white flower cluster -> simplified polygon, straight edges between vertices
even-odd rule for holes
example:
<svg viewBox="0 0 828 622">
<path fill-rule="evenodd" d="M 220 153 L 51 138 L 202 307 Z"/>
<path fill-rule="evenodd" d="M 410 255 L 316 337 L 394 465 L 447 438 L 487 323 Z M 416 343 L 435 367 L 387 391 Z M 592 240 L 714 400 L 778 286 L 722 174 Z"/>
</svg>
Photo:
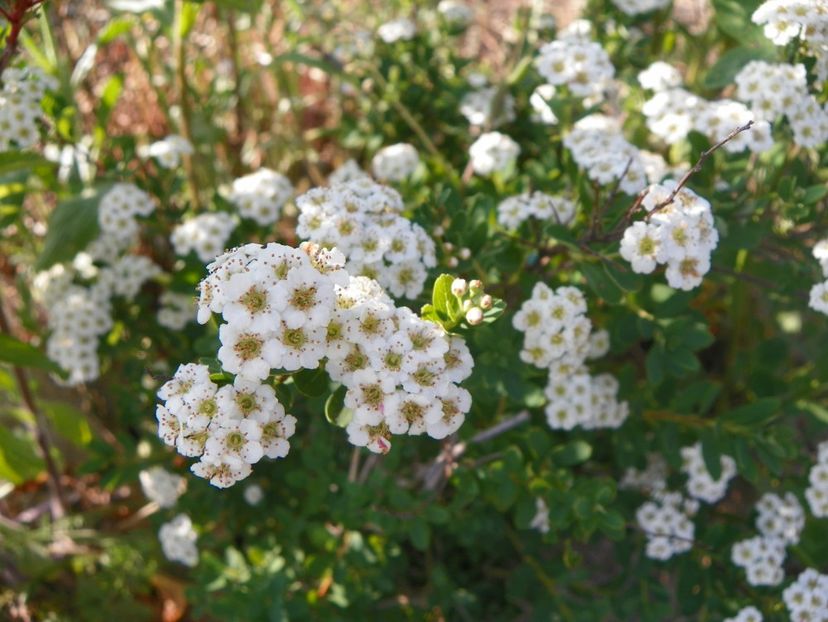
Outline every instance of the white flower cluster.
<svg viewBox="0 0 828 622">
<path fill-rule="evenodd" d="M 47 356 L 68 373 L 68 377 L 60 382 L 70 385 L 76 385 L 96 379 L 100 374 L 100 363 L 98 355 L 99 338 L 113 327 L 111 299 L 116 296 L 132 300 L 145 282 L 161 274 L 161 269 L 147 257 L 123 253 L 136 241 L 137 233 L 125 238 L 102 229 L 102 233 L 69 263 L 57 264 L 35 276 L 33 294 L 46 310 L 50 334 L 46 346 Z M 76 278 L 85 281 L 84 285 L 76 283 Z"/>
<path fill-rule="evenodd" d="M 799 575 L 796 581 L 787 587 L 783 592 L 783 599 L 788 610 L 792 622 L 823 622 L 828 619 L 828 575 L 819 573 L 816 569 L 807 568 Z"/>
<path fill-rule="evenodd" d="M 680 72 L 674 66 L 662 61 L 656 61 L 638 74 L 637 79 L 642 88 L 658 92 L 680 86 L 682 83 L 682 78 Z"/>
<path fill-rule="evenodd" d="M 188 516 L 180 514 L 171 521 L 163 524 L 159 531 L 159 538 L 165 557 L 171 561 L 179 562 L 190 567 L 196 566 L 198 562 L 198 550 L 196 545 L 197 535 Z"/>
<path fill-rule="evenodd" d="M 207 365 L 187 364 L 179 367 L 173 378 L 162 386 L 157 395 L 166 402 L 157 406 L 158 433 L 166 444 L 175 447 L 182 455 L 201 458 L 190 468 L 193 473 L 208 480 L 217 487 L 225 488 L 248 476 L 252 470 L 251 466 L 263 457 L 278 458 L 286 456 L 289 450 L 288 440 L 294 433 L 296 420 L 293 416 L 286 414 L 272 387 L 256 379 L 238 374 L 233 383 L 220 387 L 211 380 Z M 242 333 L 249 338 L 239 337 L 233 345 L 238 348 L 253 347 L 253 333 Z M 236 355 L 245 356 L 240 350 Z"/>
<path fill-rule="evenodd" d="M 450 336 L 438 325 L 422 320 L 405 307 L 397 308 L 376 282 L 364 277 L 352 277 L 343 269 L 344 255 L 305 242 L 299 250 L 273 243 L 263 247 L 252 244 L 230 251 L 208 266 L 209 274 L 201 285 L 198 320 L 205 323 L 213 313 L 220 313 L 225 322 L 220 326 L 218 358 L 226 372 L 237 374 L 233 385 L 219 387 L 211 381 L 206 366 L 184 365 L 158 393 L 167 404 L 158 406 L 159 435 L 182 454 L 202 458 L 191 470 L 223 488 L 249 475 L 251 465 L 263 456 L 282 457 L 289 451 L 287 440 L 295 431 L 295 418 L 286 414 L 266 380 L 273 369 L 291 371 L 318 368 L 323 361 L 330 377 L 347 388 L 343 402 L 353 415 L 347 427 L 350 442 L 377 452 L 389 451 L 391 434 L 423 434 L 439 439 L 459 429 L 472 400 L 468 392 L 456 385 L 471 373 L 473 362 L 462 338 Z"/>
<path fill-rule="evenodd" d="M 170 508 L 174 506 L 179 498 L 186 488 L 186 481 L 183 477 L 169 472 L 162 467 L 156 466 L 139 472 L 139 480 L 144 494 L 152 501 L 162 508 Z"/>
<path fill-rule="evenodd" d="M 377 31 L 378 36 L 386 43 L 393 43 L 403 40 L 405 41 L 413 39 L 417 32 L 416 24 L 411 20 L 407 18 L 399 18 L 385 23 L 380 26 Z"/>
<path fill-rule="evenodd" d="M 549 380 L 545 391 L 548 401 L 546 408 L 547 421 L 551 428 L 569 430 L 579 425 L 586 429 L 619 427 L 628 416 L 628 404 L 617 400 L 618 382 L 611 374 L 590 375 L 585 365 L 585 360 L 603 356 L 609 348 L 608 336 L 603 330 L 592 334 L 592 322 L 586 317 L 587 303 L 581 291 L 574 287 L 563 287 L 553 290 L 542 283 L 537 283 L 529 300 L 525 301 L 513 319 L 514 328 L 524 333 L 524 344 L 520 356 L 523 361 L 549 370 Z"/>
<path fill-rule="evenodd" d="M 337 247 L 347 258 L 346 268 L 351 275 L 367 276 L 376 280 L 396 297 L 414 298 L 421 293 L 427 276 L 427 269 L 436 266 L 435 244 L 421 226 L 411 222 L 402 215 L 404 204 L 398 192 L 364 177 L 325 188 L 314 188 L 295 200 L 300 213 L 296 230 L 300 237 L 329 248 Z"/>
<path fill-rule="evenodd" d="M 662 184 L 651 185 L 641 204 L 649 213 L 646 221 L 635 222 L 625 230 L 620 245 L 620 255 L 629 262 L 634 272 L 647 274 L 653 272 L 658 264 L 666 264 L 665 276 L 669 285 L 675 289 L 690 290 L 700 285 L 704 276 L 710 269 L 710 256 L 719 239 L 709 202 L 685 187 L 680 190 L 670 204 L 656 210 L 657 206 L 667 200 L 676 186 L 675 182 L 667 181 Z"/>
<path fill-rule="evenodd" d="M 3 73 L 3 85 L 0 91 L 0 151 L 8 151 L 12 149 L 29 149 L 37 142 L 39 135 L 37 123 L 43 116 L 40 103 L 47 90 L 55 90 L 58 86 L 58 81 L 36 68 L 25 67 L 19 68 L 10 67 Z"/>
<path fill-rule="evenodd" d="M 469 6 L 461 2 L 454 0 L 441 0 L 437 7 L 437 11 L 447 23 L 455 27 L 466 27 L 474 20 L 474 12 Z"/>
<path fill-rule="evenodd" d="M 764 35 L 776 45 L 786 45 L 795 38 L 800 37 L 807 43 L 820 47 L 828 44 L 828 0 L 767 0 L 755 10 L 752 16 L 752 22 L 764 26 Z"/>
<path fill-rule="evenodd" d="M 539 191 L 524 193 L 510 197 L 502 201 L 497 207 L 499 223 L 506 228 L 514 230 L 530 217 L 543 221 L 549 221 L 565 225 L 571 222 L 575 214 L 576 207 L 574 202 L 566 198 L 553 196 Z"/>
<path fill-rule="evenodd" d="M 612 0 L 613 3 L 622 11 L 628 15 L 636 15 L 652 11 L 666 7 L 670 2 L 670 0 Z"/>
<path fill-rule="evenodd" d="M 515 101 L 513 96 L 507 92 L 503 93 L 499 102 L 495 102 L 500 88 L 494 86 L 485 86 L 464 94 L 460 104 L 460 111 L 472 126 L 487 127 L 493 128 L 510 122 L 515 119 Z M 498 103 L 498 109 L 495 111 L 495 103 Z"/>
<path fill-rule="evenodd" d="M 679 86 L 656 91 L 652 98 L 643 103 L 642 112 L 646 118 L 646 124 L 649 130 L 668 144 L 673 144 L 685 138 L 693 127 L 695 117 L 705 104 L 703 99 Z"/>
<path fill-rule="evenodd" d="M 828 440 L 818 445 L 818 457 L 817 462 L 811 469 L 809 473 L 809 485 L 805 492 L 805 496 L 813 515 L 819 518 L 828 517 Z"/>
<path fill-rule="evenodd" d="M 809 302 L 809 306 L 813 309 L 824 314 L 828 314 L 828 237 L 816 243 L 812 251 L 813 255 L 820 264 L 824 276 L 826 280 L 813 286 L 810 291 Z"/>
<path fill-rule="evenodd" d="M 166 137 L 149 145 L 144 145 L 138 149 L 139 156 L 146 159 L 151 158 L 155 158 L 158 163 L 162 168 L 169 169 L 177 168 L 181 164 L 182 156 L 193 154 L 193 147 L 187 139 L 179 135 L 172 134 Z"/>
<path fill-rule="evenodd" d="M 98 208 L 98 223 L 103 236 L 131 242 L 137 236 L 139 229 L 139 223 L 136 216 L 147 216 L 155 210 L 155 204 L 149 195 L 131 183 L 117 183 L 101 198 Z"/>
<path fill-rule="evenodd" d="M 175 227 L 171 233 L 170 240 L 177 255 L 185 256 L 194 251 L 202 262 L 209 262 L 223 252 L 232 233 L 236 227 L 236 220 L 229 214 L 225 212 L 210 212 L 186 219 Z"/>
<path fill-rule="evenodd" d="M 283 207 L 292 196 L 294 189 L 289 179 L 279 173 L 267 168 L 262 168 L 253 173 L 239 178 L 233 181 L 229 199 L 238 209 L 240 215 L 244 218 L 251 219 L 263 226 L 271 225 L 279 219 Z"/>
<path fill-rule="evenodd" d="M 359 180 L 363 181 L 367 179 L 370 180 L 370 176 L 366 172 L 362 170 L 358 163 L 354 159 L 349 159 L 330 174 L 328 180 L 330 185 L 334 185 L 346 183 L 352 181 Z"/>
<path fill-rule="evenodd" d="M 725 99 L 706 103 L 698 110 L 694 122 L 694 128 L 707 136 L 711 143 L 716 143 L 723 139 L 736 129 L 755 119 L 754 115 L 748 107 L 737 101 Z M 764 120 L 756 121 L 748 131 L 744 131 L 731 138 L 723 147 L 724 151 L 731 153 L 738 153 L 747 149 L 754 153 L 758 153 L 766 151 L 772 147 L 774 143 L 769 122 Z"/>
<path fill-rule="evenodd" d="M 566 85 L 571 93 L 577 97 L 585 98 L 599 96 L 605 89 L 614 76 L 615 71 L 607 53 L 599 44 L 579 36 L 574 36 L 564 39 L 560 39 L 544 44 L 540 49 L 535 65 L 539 73 L 547 82 L 556 86 Z"/>
<path fill-rule="evenodd" d="M 707 503 L 715 503 L 725 496 L 729 482 L 737 473 L 736 464 L 733 458 L 727 455 L 720 455 L 721 473 L 718 479 L 713 479 L 704 462 L 701 443 L 697 443 L 681 449 L 682 463 L 682 471 L 687 475 L 688 479 L 686 486 L 689 496 Z"/>
<path fill-rule="evenodd" d="M 760 535 L 735 543 L 731 551 L 731 559 L 734 564 L 745 569 L 748 582 L 752 585 L 759 586 L 772 586 L 779 585 L 784 578 L 784 571 L 782 567 L 786 554 L 784 541 L 777 538 L 767 538 Z"/>
<path fill-rule="evenodd" d="M 782 567 L 786 554 L 786 546 L 798 544 L 805 521 L 804 510 L 794 494 L 788 492 L 783 498 L 773 493 L 765 493 L 756 504 L 758 515 L 756 523 L 760 535 L 735 543 L 730 556 L 734 564 L 745 568 L 748 582 L 753 585 L 778 585 L 784 579 L 784 571 Z"/>
<path fill-rule="evenodd" d="M 630 195 L 635 195 L 646 187 L 647 177 L 644 161 L 639 150 L 625 139 L 617 121 L 604 115 L 593 114 L 579 120 L 562 142 L 569 149 L 576 163 L 585 170 L 590 179 L 602 185 L 618 182 L 621 190 Z"/>
<path fill-rule="evenodd" d="M 698 510 L 698 502 L 684 497 L 678 492 L 659 492 L 654 494 L 652 499 L 641 505 L 636 512 L 637 523 L 645 534 L 647 541 L 645 553 L 650 558 L 663 561 L 691 549 L 694 541 L 695 527 L 691 519 Z"/>
<path fill-rule="evenodd" d="M 372 168 L 374 176 L 381 181 L 402 182 L 414 173 L 420 162 L 419 155 L 415 147 L 407 143 L 398 143 L 383 148 L 375 154 L 372 160 Z"/>
<path fill-rule="evenodd" d="M 179 293 L 169 290 L 165 290 L 161 295 L 159 300 L 160 306 L 157 315 L 157 320 L 159 324 L 172 330 L 181 330 L 190 322 L 195 320 L 196 308 L 194 297 L 192 295 Z"/>
<path fill-rule="evenodd" d="M 814 96 L 807 92 L 807 72 L 803 64 L 792 65 L 781 63 L 775 64 L 762 61 L 751 61 L 742 68 L 735 78 L 737 98 L 749 104 L 757 119 L 772 122 L 779 116 L 786 116 L 791 126 L 796 144 L 805 147 L 817 147 L 828 141 L 828 108 L 819 104 Z"/>
<path fill-rule="evenodd" d="M 752 606 L 742 608 L 734 617 L 728 618 L 723 622 L 763 622 L 763 616 L 759 610 Z"/>
<path fill-rule="evenodd" d="M 521 150 L 518 144 L 509 136 L 499 132 L 488 132 L 480 135 L 470 147 L 469 152 L 472 168 L 476 174 L 485 176 L 505 171 L 516 162 Z"/>
</svg>

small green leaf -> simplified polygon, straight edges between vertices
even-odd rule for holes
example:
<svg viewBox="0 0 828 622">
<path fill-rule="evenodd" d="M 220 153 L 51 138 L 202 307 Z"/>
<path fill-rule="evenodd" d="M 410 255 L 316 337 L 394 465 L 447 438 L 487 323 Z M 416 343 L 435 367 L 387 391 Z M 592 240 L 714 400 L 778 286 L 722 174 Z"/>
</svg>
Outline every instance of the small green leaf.
<svg viewBox="0 0 828 622">
<path fill-rule="evenodd" d="M 584 440 L 573 440 L 562 446 L 555 448 L 552 452 L 552 456 L 555 462 L 562 466 L 574 466 L 588 461 L 592 454 L 592 446 Z"/>
<path fill-rule="evenodd" d="M 608 274 L 601 265 L 584 263 L 579 266 L 579 268 L 591 289 L 602 299 L 611 304 L 618 304 L 622 300 L 624 292 L 619 286 Z"/>
<path fill-rule="evenodd" d="M 16 485 L 35 478 L 39 473 L 43 471 L 44 465 L 43 459 L 36 452 L 33 440 L 16 436 L 6 426 L 0 426 L 0 478 L 5 479 Z"/>
<path fill-rule="evenodd" d="M 81 447 L 88 445 L 91 441 L 93 437 L 91 429 L 87 420 L 84 414 L 67 403 L 57 402 L 41 402 L 43 410 L 52 422 L 54 429 L 62 436 L 71 442 Z"/>
<path fill-rule="evenodd" d="M 344 399 L 347 389 L 343 384 L 335 390 L 327 399 L 325 405 L 325 416 L 329 423 L 342 427 L 347 424 L 347 420 L 343 425 L 342 418 L 344 407 Z"/>
<path fill-rule="evenodd" d="M 324 369 L 320 367 L 315 369 L 304 369 L 293 374 L 292 379 L 298 390 L 305 395 L 311 397 L 317 397 L 323 395 L 329 388 L 330 381 Z"/>
<path fill-rule="evenodd" d="M 753 60 L 769 60 L 771 56 L 766 50 L 754 48 L 738 47 L 723 53 L 714 65 L 709 70 L 704 80 L 704 87 L 713 90 L 722 89 L 733 83 L 736 75 L 747 63 Z M 732 128 L 722 128 L 724 132 L 723 138 Z"/>
<path fill-rule="evenodd" d="M 44 270 L 56 263 L 71 260 L 76 254 L 84 249 L 99 234 L 98 215 L 98 205 L 104 189 L 91 196 L 74 198 L 59 203 L 50 216 L 43 248 L 35 266 L 37 270 Z"/>
<path fill-rule="evenodd" d="M 38 349 L 30 345 L 5 334 L 0 334 L 0 361 L 21 367 L 26 367 L 43 369 L 60 375 L 64 375 L 63 370 Z"/>
<path fill-rule="evenodd" d="M 781 403 L 777 398 L 764 398 L 737 408 L 731 411 L 724 416 L 724 420 L 730 423 L 748 427 L 758 427 L 766 425 L 779 415 Z"/>
</svg>

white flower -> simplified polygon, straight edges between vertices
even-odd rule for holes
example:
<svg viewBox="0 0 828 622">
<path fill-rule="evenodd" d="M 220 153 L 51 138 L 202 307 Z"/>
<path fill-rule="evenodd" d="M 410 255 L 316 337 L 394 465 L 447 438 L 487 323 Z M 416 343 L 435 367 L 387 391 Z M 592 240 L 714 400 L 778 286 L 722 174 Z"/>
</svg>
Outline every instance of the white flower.
<svg viewBox="0 0 828 622">
<path fill-rule="evenodd" d="M 812 309 L 828 315 L 828 280 L 824 281 L 824 282 L 816 284 L 811 288 L 809 296 L 809 305 Z"/>
<path fill-rule="evenodd" d="M 189 155 L 193 153 L 193 147 L 184 137 L 177 135 L 170 135 L 161 140 L 139 149 L 139 155 L 144 158 L 155 158 L 161 167 L 168 169 L 177 168 L 180 164 L 182 155 Z"/>
<path fill-rule="evenodd" d="M 414 173 L 420 161 L 418 152 L 412 145 L 405 143 L 398 143 L 384 148 L 377 152 L 372 161 L 372 165 L 374 176 L 381 180 L 396 182 L 403 181 Z"/>
<path fill-rule="evenodd" d="M 171 521 L 163 524 L 159 531 L 159 538 L 165 557 L 170 560 L 179 562 L 187 566 L 194 567 L 198 562 L 198 550 L 196 546 L 197 535 L 189 517 L 183 514 L 179 514 Z"/>
<path fill-rule="evenodd" d="M 263 380 L 269 375 L 272 364 L 268 361 L 276 359 L 275 347 L 269 333 L 262 333 L 228 324 L 223 324 L 219 329 L 219 338 L 222 344 L 218 351 L 217 356 L 225 370 L 255 380 Z"/>
<path fill-rule="evenodd" d="M 263 226 L 272 224 L 279 219 L 283 207 L 293 194 L 293 186 L 285 176 L 267 168 L 263 168 L 253 173 L 234 180 L 229 200 L 236 205 L 242 217 L 251 219 Z"/>
<path fill-rule="evenodd" d="M 473 169 L 478 175 L 489 175 L 496 172 L 503 172 L 515 162 L 520 152 L 520 148 L 517 143 L 508 136 L 499 132 L 489 132 L 481 135 L 471 146 L 469 152 Z"/>
<path fill-rule="evenodd" d="M 143 470 L 139 473 L 139 478 L 143 492 L 150 500 L 156 503 L 162 508 L 170 508 L 174 506 L 180 496 L 184 491 L 186 487 L 186 481 L 183 477 L 170 473 L 160 466 L 156 466 L 149 469 Z"/>
<path fill-rule="evenodd" d="M 393 43 L 402 40 L 409 40 L 413 39 L 417 31 L 415 23 L 407 18 L 399 18 L 383 24 L 378 28 L 377 33 L 382 40 L 386 43 Z"/>
<path fill-rule="evenodd" d="M 661 246 L 661 237 L 659 228 L 655 225 L 642 222 L 636 222 L 626 229 L 621 240 L 620 253 L 623 258 L 630 262 L 634 273 L 650 273 L 655 269 Z"/>
</svg>

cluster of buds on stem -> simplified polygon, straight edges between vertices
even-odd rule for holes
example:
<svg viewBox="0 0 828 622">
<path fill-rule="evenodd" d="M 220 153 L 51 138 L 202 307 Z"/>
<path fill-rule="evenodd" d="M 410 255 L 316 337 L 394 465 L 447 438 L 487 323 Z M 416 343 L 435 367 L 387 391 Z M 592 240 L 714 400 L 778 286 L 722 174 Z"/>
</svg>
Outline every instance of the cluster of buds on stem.
<svg viewBox="0 0 828 622">
<path fill-rule="evenodd" d="M 435 282 L 432 297 L 432 303 L 424 306 L 421 313 L 423 318 L 433 321 L 443 326 L 444 330 L 451 331 L 458 327 L 467 328 L 493 321 L 503 313 L 506 305 L 503 301 L 485 293 L 483 283 L 477 279 L 469 281 L 446 274 L 442 274 Z"/>
<path fill-rule="evenodd" d="M 471 326 L 478 325 L 483 322 L 484 316 L 484 312 L 492 309 L 494 302 L 492 296 L 485 293 L 482 282 L 477 279 L 472 280 L 468 282 L 465 279 L 457 278 L 452 282 L 451 291 L 461 302 L 461 306 L 466 322 Z"/>
</svg>

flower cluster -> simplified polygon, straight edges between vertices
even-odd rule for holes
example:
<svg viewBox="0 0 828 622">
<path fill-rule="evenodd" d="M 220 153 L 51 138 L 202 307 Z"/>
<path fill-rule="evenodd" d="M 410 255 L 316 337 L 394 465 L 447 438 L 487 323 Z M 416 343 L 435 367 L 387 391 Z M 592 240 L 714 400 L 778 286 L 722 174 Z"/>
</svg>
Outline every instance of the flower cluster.
<svg viewBox="0 0 828 622">
<path fill-rule="evenodd" d="M 503 92 L 498 100 L 499 87 L 494 86 L 485 86 L 465 94 L 460 103 L 460 111 L 467 119 L 472 126 L 489 127 L 495 127 L 513 121 L 515 117 L 515 101 L 513 96 L 507 92 Z"/>
<path fill-rule="evenodd" d="M 411 20 L 407 18 L 399 18 L 385 23 L 380 26 L 377 31 L 378 36 L 386 43 L 390 44 L 399 41 L 405 41 L 413 39 L 417 32 L 416 24 Z"/>
<path fill-rule="evenodd" d="M 620 488 L 625 489 L 637 490 L 647 494 L 652 494 L 666 490 L 667 484 L 668 467 L 664 458 L 658 453 L 649 453 L 647 456 L 647 466 L 643 469 L 627 468 L 619 485 Z"/>
<path fill-rule="evenodd" d="M 242 217 L 256 221 L 260 225 L 265 226 L 273 224 L 279 219 L 283 207 L 293 194 L 293 187 L 289 179 L 279 173 L 267 168 L 262 168 L 253 173 L 239 178 L 233 181 L 229 199 L 237 208 Z"/>
<path fill-rule="evenodd" d="M 587 305 L 583 294 L 576 287 L 563 287 L 553 290 L 541 282 L 533 287 L 531 299 L 525 301 L 513 319 L 514 328 L 524 333 L 524 345 L 520 355 L 523 361 L 549 370 L 549 378 L 545 393 L 549 401 L 545 411 L 550 428 L 569 430 L 579 425 L 587 429 L 606 427 L 618 428 L 628 416 L 628 404 L 617 400 L 618 382 L 611 374 L 590 375 L 585 365 L 585 360 L 603 356 L 609 349 L 608 335 L 603 331 L 592 333 L 592 323 L 586 316 Z"/>
<path fill-rule="evenodd" d="M 775 44 L 782 46 L 786 45 L 795 38 L 800 37 L 808 43 L 814 43 L 821 46 L 828 43 L 828 3 L 824 0 L 767 0 L 755 10 L 752 16 L 752 22 L 764 26 L 764 35 Z"/>
<path fill-rule="evenodd" d="M 133 184 L 125 183 L 117 183 L 101 198 L 98 208 L 98 222 L 102 234 L 109 237 L 130 241 L 135 238 L 139 230 L 139 223 L 136 216 L 147 216 L 155 210 L 155 205 L 151 197 Z"/>
<path fill-rule="evenodd" d="M 718 232 L 715 228 L 710 203 L 687 188 L 681 188 L 670 203 L 665 204 L 676 186 L 675 182 L 669 181 L 659 185 L 651 185 L 641 204 L 649 213 L 645 221 L 635 222 L 625 230 L 620 246 L 620 255 L 629 262 L 634 272 L 647 274 L 654 271 L 657 264 L 666 264 L 665 276 L 670 287 L 689 291 L 701 284 L 703 276 L 710 270 L 710 255 L 718 243 Z"/>
<path fill-rule="evenodd" d="M 57 80 L 47 75 L 37 68 L 23 67 L 21 68 L 7 68 L 3 75 L 3 85 L 0 91 L 0 151 L 7 151 L 13 148 L 22 149 L 29 149 L 37 142 L 39 135 L 37 123 L 43 116 L 40 103 L 47 90 L 55 90 L 58 86 Z"/>
<path fill-rule="evenodd" d="M 628 15 L 636 15 L 652 11 L 666 7 L 670 2 L 670 0 L 612 0 L 613 3 L 622 11 Z"/>
<path fill-rule="evenodd" d="M 828 575 L 820 573 L 814 569 L 808 568 L 799 575 L 796 581 L 787 587 L 783 592 L 783 600 L 793 622 L 823 621 L 828 619 Z"/>
<path fill-rule="evenodd" d="M 171 561 L 179 562 L 193 568 L 198 562 L 198 550 L 196 545 L 197 535 L 193 527 L 192 522 L 188 516 L 180 514 L 171 521 L 163 524 L 159 531 L 159 538 L 165 557 Z"/>
<path fill-rule="evenodd" d="M 195 320 L 196 307 L 194 299 L 192 295 L 179 293 L 169 290 L 162 293 L 159 299 L 159 303 L 160 307 L 157 314 L 157 320 L 160 325 L 173 330 L 181 330 L 190 322 Z"/>
<path fill-rule="evenodd" d="M 139 480 L 144 494 L 152 501 L 162 508 L 170 508 L 174 506 L 179 498 L 186 488 L 186 480 L 182 477 L 169 472 L 162 467 L 156 466 L 139 472 Z"/>
<path fill-rule="evenodd" d="M 732 550 L 732 560 L 735 565 L 745 568 L 748 582 L 754 585 L 778 585 L 784 579 L 784 571 L 782 567 L 786 554 L 785 547 L 798 544 L 805 521 L 805 512 L 794 494 L 788 492 L 783 498 L 773 493 L 765 493 L 756 504 L 758 515 L 756 523 L 760 535 L 736 543 Z"/>
<path fill-rule="evenodd" d="M 381 181 L 401 182 L 408 178 L 414 173 L 420 162 L 419 155 L 415 147 L 407 143 L 398 143 L 384 148 L 377 152 L 372 160 L 372 168 L 374 176 Z"/>
<path fill-rule="evenodd" d="M 436 265 L 435 245 L 423 228 L 411 222 L 402 215 L 404 208 L 401 196 L 393 189 L 376 183 L 367 178 L 361 178 L 342 184 L 338 184 L 325 188 L 315 188 L 300 196 L 296 202 L 300 213 L 296 231 L 301 237 L 326 247 L 339 249 L 347 259 L 346 268 L 350 274 L 371 277 L 396 297 L 414 298 L 422 292 L 428 269 Z"/>
<path fill-rule="evenodd" d="M 828 237 L 816 243 L 812 249 L 812 253 L 819 263 L 822 270 L 823 276 L 826 280 L 813 286 L 810 291 L 809 301 L 809 305 L 812 309 L 828 315 Z"/>
<path fill-rule="evenodd" d="M 194 251 L 202 262 L 209 262 L 223 252 L 232 233 L 236 227 L 236 220 L 229 214 L 225 212 L 214 212 L 201 214 L 185 220 L 175 227 L 171 233 L 170 240 L 177 255 L 185 256 Z"/>
<path fill-rule="evenodd" d="M 472 9 L 464 3 L 454 0 L 441 0 L 437 6 L 437 10 L 441 17 L 450 25 L 454 27 L 461 28 L 468 26 L 474 20 L 474 13 Z"/>
<path fill-rule="evenodd" d="M 573 36 L 543 44 L 534 63 L 541 76 L 549 83 L 556 86 L 566 85 L 575 97 L 587 98 L 600 95 L 614 76 L 615 70 L 606 51 L 597 43 L 580 36 Z"/>
<path fill-rule="evenodd" d="M 659 492 L 637 509 L 636 515 L 637 523 L 646 536 L 647 541 L 645 553 L 650 558 L 663 561 L 691 549 L 694 541 L 695 527 L 691 519 L 698 510 L 698 502 L 683 497 L 679 492 Z"/>
<path fill-rule="evenodd" d="M 694 129 L 707 136 L 711 142 L 715 143 L 723 139 L 736 129 L 754 120 L 754 115 L 747 106 L 737 101 L 725 99 L 706 103 L 699 108 L 694 120 Z M 740 132 L 723 145 L 724 152 L 737 153 L 747 149 L 754 153 L 765 152 L 774 145 L 770 124 L 767 120 L 754 121 L 749 131 Z"/>
<path fill-rule="evenodd" d="M 179 135 L 173 134 L 151 144 L 140 147 L 138 151 L 139 156 L 146 159 L 150 158 L 154 158 L 162 168 L 169 169 L 175 169 L 181 164 L 182 156 L 193 154 L 193 147 L 187 139 Z"/>
<path fill-rule="evenodd" d="M 565 225 L 571 222 L 575 214 L 576 207 L 574 202 L 566 198 L 553 196 L 539 191 L 524 193 L 507 198 L 498 205 L 498 222 L 508 229 L 516 229 L 531 216 L 542 221 L 549 221 Z"/>
<path fill-rule="evenodd" d="M 656 61 L 638 74 L 637 78 L 640 85 L 645 89 L 657 92 L 663 91 L 680 86 L 683 82 L 680 72 L 674 66 L 662 61 Z"/>
<path fill-rule="evenodd" d="M 364 171 L 355 160 L 349 159 L 334 170 L 329 176 L 328 180 L 330 185 L 335 185 L 357 180 L 363 181 L 371 179 L 369 175 Z"/>
<path fill-rule="evenodd" d="M 828 440 L 819 445 L 817 462 L 811 469 L 809 473 L 809 485 L 805 492 L 805 497 L 814 516 L 821 518 L 828 517 Z"/>
<path fill-rule="evenodd" d="M 616 181 L 623 192 L 633 195 L 643 190 L 647 183 L 647 175 L 644 162 L 638 149 L 624 138 L 620 126 L 616 120 L 600 114 L 593 114 L 579 120 L 562 142 L 570 151 L 576 163 L 585 170 L 590 179 L 602 185 L 606 185 Z"/>
<path fill-rule="evenodd" d="M 649 130 L 668 144 L 672 144 L 686 138 L 693 126 L 695 116 L 705 103 L 703 99 L 680 87 L 674 87 L 656 91 L 653 97 L 644 102 L 641 110 L 646 119 L 646 123 Z"/>
<path fill-rule="evenodd" d="M 471 403 L 470 394 L 457 385 L 471 373 L 473 362 L 463 339 L 449 335 L 437 324 L 422 320 L 405 307 L 397 308 L 376 282 L 364 277 L 351 277 L 343 268 L 345 260 L 341 252 L 306 243 L 298 250 L 274 243 L 263 246 L 250 244 L 222 255 L 208 266 L 209 274 L 200 284 L 199 321 L 204 322 L 218 312 L 225 322 L 218 328 L 221 345 L 217 355 L 224 371 L 236 375 L 234 383 L 220 387 L 212 381 L 206 365 L 183 365 L 158 394 L 167 403 L 158 406 L 159 435 L 182 454 L 202 458 L 191 470 L 223 488 L 247 476 L 263 454 L 271 458 L 286 456 L 296 420 L 285 412 L 267 381 L 272 370 L 316 369 L 322 363 L 331 378 L 345 386 L 344 403 L 352 415 L 347 427 L 350 442 L 377 452 L 389 451 L 391 434 L 423 434 L 440 439 L 459 428 Z"/>
<path fill-rule="evenodd" d="M 763 616 L 759 610 L 752 606 L 742 608 L 734 617 L 728 618 L 723 622 L 763 622 Z"/>
<path fill-rule="evenodd" d="M 499 132 L 488 132 L 479 136 L 469 148 L 469 153 L 473 170 L 476 174 L 486 176 L 495 173 L 502 173 L 514 165 L 520 153 L 520 147 L 512 138 Z"/>
<path fill-rule="evenodd" d="M 688 477 L 686 486 L 689 496 L 707 503 L 715 503 L 725 496 L 729 482 L 736 474 L 736 463 L 732 457 L 725 455 L 720 456 L 721 472 L 718 478 L 714 479 L 706 467 L 702 452 L 701 442 L 681 449 L 682 465 L 681 469 Z"/>
</svg>

